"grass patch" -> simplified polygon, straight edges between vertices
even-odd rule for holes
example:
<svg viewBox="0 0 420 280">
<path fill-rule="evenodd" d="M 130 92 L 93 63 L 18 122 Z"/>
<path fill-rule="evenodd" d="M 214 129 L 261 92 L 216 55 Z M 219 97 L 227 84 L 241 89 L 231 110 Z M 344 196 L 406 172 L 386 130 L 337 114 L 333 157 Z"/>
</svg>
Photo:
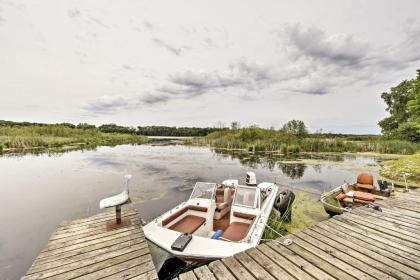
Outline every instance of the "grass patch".
<svg viewBox="0 0 420 280">
<path fill-rule="evenodd" d="M 268 225 L 277 231 L 284 235 L 288 233 L 295 233 L 303 230 L 314 225 L 319 222 L 328 219 L 329 215 L 325 211 L 322 204 L 319 199 L 314 197 L 307 193 L 302 191 L 299 191 L 295 193 L 296 196 L 295 201 L 292 207 L 292 220 L 289 222 L 281 222 L 279 219 L 279 212 L 275 209 L 272 211 Z M 263 239 L 274 239 L 279 236 L 267 227 L 264 232 Z"/>
<path fill-rule="evenodd" d="M 404 185 L 404 174 L 405 174 L 409 186 L 416 187 L 420 187 L 420 154 L 414 154 L 416 155 L 405 156 L 398 159 L 385 162 L 384 166 L 380 169 L 380 175 L 386 179 L 392 180 L 401 185 Z"/>
</svg>

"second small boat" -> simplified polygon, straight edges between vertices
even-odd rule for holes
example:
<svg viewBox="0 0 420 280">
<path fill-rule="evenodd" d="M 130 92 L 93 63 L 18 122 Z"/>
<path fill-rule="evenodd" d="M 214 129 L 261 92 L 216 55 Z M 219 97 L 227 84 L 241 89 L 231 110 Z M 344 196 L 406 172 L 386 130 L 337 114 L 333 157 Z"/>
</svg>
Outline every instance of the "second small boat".
<svg viewBox="0 0 420 280">
<path fill-rule="evenodd" d="M 387 182 L 378 180 L 378 186 L 374 186 L 374 180 L 372 175 L 368 173 L 360 173 L 357 178 L 357 182 L 353 184 L 346 183 L 332 190 L 321 195 L 321 202 L 323 205 L 326 212 L 332 216 L 337 214 L 341 214 L 349 211 L 353 208 L 365 205 L 372 204 L 377 200 L 385 199 L 393 194 L 393 187 L 389 186 Z"/>
</svg>

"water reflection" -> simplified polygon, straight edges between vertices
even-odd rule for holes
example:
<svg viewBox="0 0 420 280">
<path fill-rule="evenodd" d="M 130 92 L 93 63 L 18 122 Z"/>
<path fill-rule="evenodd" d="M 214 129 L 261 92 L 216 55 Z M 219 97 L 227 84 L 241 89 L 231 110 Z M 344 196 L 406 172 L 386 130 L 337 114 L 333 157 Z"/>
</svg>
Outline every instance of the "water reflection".
<svg viewBox="0 0 420 280">
<path fill-rule="evenodd" d="M 144 219 L 149 220 L 187 199 L 193 186 L 196 181 L 220 182 L 228 178 L 238 178 L 243 184 L 246 171 L 255 171 L 259 181 L 275 181 L 280 185 L 297 190 L 301 189 L 318 195 L 329 188 L 339 185 L 345 180 L 350 181 L 354 180 L 358 172 L 368 164 L 377 162 L 375 158 L 341 155 L 327 156 L 311 155 L 289 158 L 279 155 L 255 154 L 240 152 L 213 151 L 204 147 L 191 147 L 164 143 L 164 145 L 124 145 L 113 147 L 102 147 L 66 152 L 33 152 L 22 155 L 9 155 L 0 157 L 0 195 L 3 199 L 0 214 L 0 224 L 8 226 L 0 229 L 0 274 L 2 279 L 16 279 L 23 275 L 47 241 L 50 235 L 63 220 L 69 220 L 99 212 L 98 204 L 100 199 L 122 191 L 122 176 L 126 173 L 133 174 L 130 194 L 133 202 L 132 206 L 138 209 Z M 314 159 L 314 164 L 305 163 L 304 158 Z M 350 170 L 347 166 L 338 163 L 351 164 Z M 315 162 L 321 159 L 327 159 L 329 163 L 323 161 Z"/>
</svg>

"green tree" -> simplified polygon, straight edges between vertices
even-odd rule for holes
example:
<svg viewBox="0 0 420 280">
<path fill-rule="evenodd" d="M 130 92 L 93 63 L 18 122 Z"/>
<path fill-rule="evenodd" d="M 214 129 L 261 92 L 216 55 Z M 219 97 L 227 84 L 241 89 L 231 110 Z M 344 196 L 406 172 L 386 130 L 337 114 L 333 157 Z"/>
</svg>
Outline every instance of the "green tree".
<svg viewBox="0 0 420 280">
<path fill-rule="evenodd" d="M 398 129 L 400 125 L 408 121 L 409 121 L 411 113 L 408 109 L 407 103 L 410 99 L 411 94 L 413 93 L 414 85 L 415 80 L 405 80 L 399 84 L 395 87 L 391 88 L 390 92 L 384 92 L 381 96 L 387 106 L 386 110 L 390 113 L 390 116 L 382 120 L 378 123 L 382 130 L 385 135 L 389 135 L 393 134 L 393 131 Z"/>
<path fill-rule="evenodd" d="M 413 90 L 411 94 L 410 99 L 407 103 L 408 108 L 411 114 L 410 118 L 413 122 L 420 123 L 420 69 L 418 69 L 417 72 L 417 76 L 416 80 L 413 81 Z"/>
<path fill-rule="evenodd" d="M 282 131 L 296 136 L 300 138 L 306 137 L 308 134 L 308 132 L 306 126 L 303 121 L 299 120 L 293 120 L 289 121 L 283 126 Z"/>
</svg>

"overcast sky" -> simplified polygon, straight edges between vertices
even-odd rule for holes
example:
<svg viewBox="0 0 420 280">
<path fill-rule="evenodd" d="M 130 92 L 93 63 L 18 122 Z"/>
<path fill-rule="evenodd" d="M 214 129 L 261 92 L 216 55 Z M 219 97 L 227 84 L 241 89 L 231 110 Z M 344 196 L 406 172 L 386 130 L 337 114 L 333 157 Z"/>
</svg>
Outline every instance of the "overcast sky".
<svg viewBox="0 0 420 280">
<path fill-rule="evenodd" d="M 327 132 L 380 133 L 377 122 L 386 116 L 385 107 L 379 95 L 404 79 L 415 78 L 415 69 L 420 68 L 420 1 L 365 1 L 278 1 L 197 1 L 144 1 L 124 0 L 120 1 L 0 0 L 0 119 L 20 121 L 90 123 L 99 124 L 112 122 L 124 125 L 212 126 L 219 121 L 226 123 L 236 120 L 243 125 L 256 124 L 263 127 L 280 127 L 289 119 L 301 119 L 313 130 L 321 128 Z"/>
</svg>

